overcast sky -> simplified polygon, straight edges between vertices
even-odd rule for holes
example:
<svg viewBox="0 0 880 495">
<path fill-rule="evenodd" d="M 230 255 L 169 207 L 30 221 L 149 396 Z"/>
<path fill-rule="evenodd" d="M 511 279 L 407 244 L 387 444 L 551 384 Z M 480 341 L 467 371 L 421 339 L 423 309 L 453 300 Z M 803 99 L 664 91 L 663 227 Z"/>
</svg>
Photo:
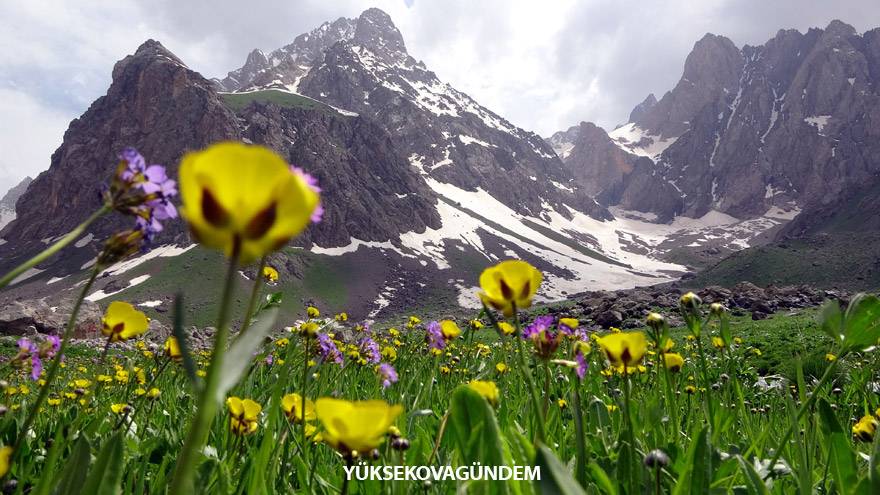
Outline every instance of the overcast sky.
<svg viewBox="0 0 880 495">
<path fill-rule="evenodd" d="M 411 55 L 424 61 L 438 76 L 516 124 L 545 136 L 586 119 L 609 129 L 627 120 L 630 109 L 652 91 L 659 97 L 680 78 L 684 59 L 697 39 L 707 32 L 728 36 L 738 45 L 763 43 L 781 28 L 825 27 L 835 17 L 855 26 L 859 33 L 880 25 L 880 8 L 875 0 L 545 0 L 541 1 L 511 0 L 163 0 L 45 0 L 19 1 L 6 0 L 0 3 L 0 186 L 0 194 L 24 176 L 37 174 L 48 167 L 50 154 L 56 149 L 70 120 L 82 114 L 92 101 L 106 92 L 113 64 L 148 38 L 158 39 L 192 68 L 211 78 L 240 67 L 253 47 L 269 51 L 289 43 L 297 35 L 339 17 L 354 17 L 372 5 L 388 11 L 403 35 Z"/>
</svg>

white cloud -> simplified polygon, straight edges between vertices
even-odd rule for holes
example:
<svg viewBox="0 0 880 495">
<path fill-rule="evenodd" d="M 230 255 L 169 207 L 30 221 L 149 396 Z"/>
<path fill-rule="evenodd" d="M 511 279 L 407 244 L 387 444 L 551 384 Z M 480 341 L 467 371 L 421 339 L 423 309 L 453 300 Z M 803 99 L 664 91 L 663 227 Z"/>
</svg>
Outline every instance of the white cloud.
<svg viewBox="0 0 880 495">
<path fill-rule="evenodd" d="M 834 17 L 853 24 L 860 32 L 880 25 L 880 13 L 875 0 L 853 0 L 846 2 L 806 2 L 799 0 L 561 0 L 555 1 L 473 0 L 250 0 L 157 0 L 145 3 L 134 0 L 93 0 L 81 2 L 46 0 L 38 2 L 1 2 L 0 11 L 0 89 L 1 108 L 30 122 L 30 131 L 21 125 L 0 137 L 3 152 L 23 140 L 11 138 L 28 132 L 31 149 L 13 168 L 4 157 L 0 172 L 16 176 L 42 168 L 59 142 L 58 122 L 80 114 L 107 89 L 113 64 L 136 49 L 146 38 L 156 38 L 194 69 L 208 76 L 222 76 L 241 65 L 252 48 L 274 50 L 327 20 L 355 16 L 372 5 L 387 11 L 403 34 L 410 53 L 450 83 L 518 125 L 546 135 L 587 119 L 608 128 L 625 121 L 631 108 L 652 91 L 659 97 L 679 79 L 685 58 L 694 43 L 707 32 L 726 35 L 738 45 L 763 43 L 782 28 L 824 27 Z"/>
<path fill-rule="evenodd" d="M 51 152 L 61 143 L 63 134 L 73 116 L 46 106 L 23 91 L 0 88 L 0 114 L 6 123 L 0 133 L 0 196 L 26 176 L 34 176 L 48 167 Z"/>
</svg>

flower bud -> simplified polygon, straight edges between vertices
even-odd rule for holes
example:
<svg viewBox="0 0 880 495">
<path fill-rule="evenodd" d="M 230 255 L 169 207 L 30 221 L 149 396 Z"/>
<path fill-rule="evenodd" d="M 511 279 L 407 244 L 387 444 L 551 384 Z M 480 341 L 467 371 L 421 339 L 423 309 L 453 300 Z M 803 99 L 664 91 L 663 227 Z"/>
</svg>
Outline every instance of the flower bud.
<svg viewBox="0 0 880 495">
<path fill-rule="evenodd" d="M 644 458 L 643 462 L 645 466 L 651 469 L 658 469 L 663 468 L 669 465 L 670 460 L 667 454 L 661 450 L 657 449 L 654 449 L 647 454 Z"/>
<path fill-rule="evenodd" d="M 650 312 L 646 319 L 646 322 L 648 326 L 655 330 L 660 330 L 665 322 L 665 318 L 661 314 L 654 312 Z"/>
<path fill-rule="evenodd" d="M 710 313 L 715 316 L 719 316 L 723 314 L 726 310 L 726 308 L 720 303 L 715 302 L 710 305 Z"/>
<path fill-rule="evenodd" d="M 694 292 L 689 292 L 681 296 L 680 301 L 680 305 L 685 308 L 690 309 L 696 309 L 702 302 L 700 298 Z"/>
</svg>

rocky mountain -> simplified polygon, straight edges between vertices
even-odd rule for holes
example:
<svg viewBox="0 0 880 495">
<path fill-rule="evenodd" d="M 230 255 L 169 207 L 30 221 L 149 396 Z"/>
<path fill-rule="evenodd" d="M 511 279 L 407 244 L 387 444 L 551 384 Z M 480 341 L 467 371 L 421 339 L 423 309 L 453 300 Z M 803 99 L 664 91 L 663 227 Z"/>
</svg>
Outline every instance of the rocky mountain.
<svg viewBox="0 0 880 495">
<path fill-rule="evenodd" d="M 31 177 L 27 177 L 10 189 L 0 198 L 0 229 L 1 229 L 15 218 L 15 205 L 18 200 L 25 192 L 33 179 Z"/>
<path fill-rule="evenodd" d="M 880 93 L 880 28 L 859 35 L 852 27 L 835 20 L 824 29 L 811 29 L 805 33 L 783 29 L 764 45 L 737 47 L 727 38 L 709 34 L 697 42 L 685 62 L 683 74 L 678 84 L 658 101 L 651 95 L 634 109 L 628 122 L 607 134 L 614 146 L 629 154 L 628 162 L 635 163 L 637 156 L 651 160 L 622 174 L 619 160 L 607 158 L 613 151 L 589 151 L 603 141 L 593 128 L 583 125 L 555 138 L 573 146 L 562 159 L 579 180 L 601 190 L 597 196 L 603 204 L 654 213 L 666 221 L 678 215 L 700 217 L 713 210 L 740 218 L 791 217 L 800 211 L 813 211 L 845 200 L 850 191 L 867 184 L 878 184 L 880 145 Z"/>
<path fill-rule="evenodd" d="M 548 301 L 586 290 L 629 287 L 673 280 L 687 270 L 754 243 L 785 222 L 761 218 L 741 220 L 717 211 L 698 219 L 669 215 L 664 218 L 628 210 L 681 212 L 680 199 L 663 196 L 669 181 L 649 179 L 656 161 L 632 150 L 594 125 L 583 124 L 551 143 L 514 125 L 443 81 L 408 53 L 402 35 L 385 12 L 371 8 L 356 18 L 327 23 L 267 56 L 254 50 L 243 66 L 222 80 L 207 80 L 152 39 L 115 65 L 111 87 L 69 128 L 47 171 L 39 175 L 17 203 L 17 219 L 0 231 L 0 270 L 14 266 L 78 224 L 98 206 L 98 192 L 113 170 L 119 148 L 137 146 L 150 161 L 168 165 L 173 175 L 182 153 L 228 138 L 269 146 L 320 179 L 325 219 L 269 260 L 283 275 L 276 289 L 294 300 L 315 302 L 332 311 L 348 310 L 354 317 L 378 317 L 404 307 L 409 311 L 458 305 L 473 306 L 477 274 L 486 265 L 510 256 L 527 259 L 546 273 L 542 297 Z M 218 255 L 193 247 L 182 222 L 171 222 L 151 252 L 105 270 L 88 299 L 94 303 L 124 296 L 160 317 L 174 291 L 198 294 L 189 305 L 192 320 L 206 325 L 221 260 Z M 71 297 L 100 248 L 102 239 L 131 222 L 117 215 L 104 218 L 71 247 L 21 276 L 0 298 L 38 298 L 55 308 L 54 298 Z M 650 98 L 633 114 L 648 119 L 665 101 L 655 102 Z M 578 162 L 602 163 L 601 171 L 575 167 Z M 241 278 L 252 279 L 255 274 L 245 267 Z M 568 154 L 553 149 L 571 142 Z M 658 188 L 650 199 L 641 196 L 652 187 Z"/>
</svg>

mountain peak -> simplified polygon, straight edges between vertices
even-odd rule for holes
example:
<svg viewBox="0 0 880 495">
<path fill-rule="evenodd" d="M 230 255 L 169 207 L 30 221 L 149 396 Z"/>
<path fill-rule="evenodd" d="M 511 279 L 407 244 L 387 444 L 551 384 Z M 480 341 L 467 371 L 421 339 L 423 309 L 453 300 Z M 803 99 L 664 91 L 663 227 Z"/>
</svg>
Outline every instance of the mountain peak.
<svg viewBox="0 0 880 495">
<path fill-rule="evenodd" d="M 854 27 L 837 19 L 833 19 L 824 30 L 826 35 L 839 36 L 852 36 L 857 34 L 857 33 Z"/>
<path fill-rule="evenodd" d="M 653 93 L 650 93 L 644 100 L 635 107 L 633 109 L 630 114 L 628 122 L 637 122 L 652 108 L 657 105 L 658 101 Z"/>
<path fill-rule="evenodd" d="M 388 14 L 377 8 L 371 8 L 366 10 L 358 17 L 353 42 L 364 46 L 382 55 L 400 56 L 407 53 L 405 44 L 402 35 Z"/>
<path fill-rule="evenodd" d="M 150 56 L 151 57 L 165 57 L 182 65 L 183 65 L 183 62 L 160 42 L 153 39 L 148 39 L 138 47 L 133 56 L 138 57 Z"/>
<path fill-rule="evenodd" d="M 743 58 L 741 52 L 729 38 L 708 33 L 702 38 L 696 42 L 693 49 L 686 59 L 684 69 L 683 78 L 694 84 L 704 83 L 709 86 L 731 89 L 736 85 L 743 62 Z"/>
</svg>

